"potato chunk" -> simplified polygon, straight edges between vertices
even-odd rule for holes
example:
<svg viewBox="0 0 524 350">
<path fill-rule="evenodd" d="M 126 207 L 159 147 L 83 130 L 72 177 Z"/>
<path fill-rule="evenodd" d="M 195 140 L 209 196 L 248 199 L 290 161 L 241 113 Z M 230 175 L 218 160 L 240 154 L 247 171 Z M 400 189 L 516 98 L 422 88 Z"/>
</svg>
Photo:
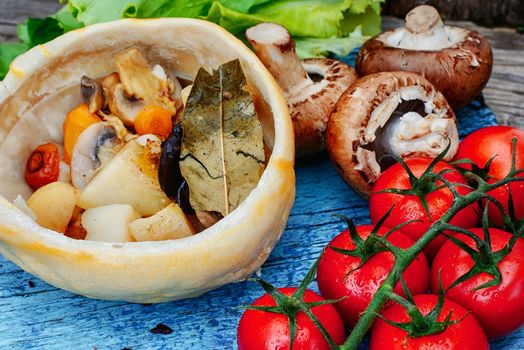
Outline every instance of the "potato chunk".
<svg viewBox="0 0 524 350">
<path fill-rule="evenodd" d="M 38 189 L 29 199 L 27 203 L 28 206 L 36 216 L 36 221 L 39 225 L 58 232 L 64 233 L 72 216 L 77 196 L 77 191 L 74 187 L 67 183 L 59 182 L 53 182 Z"/>
<path fill-rule="evenodd" d="M 189 236 L 195 233 L 194 229 L 187 219 L 181 208 L 177 204 L 173 203 L 151 217 L 139 219 L 134 221 L 130 224 L 131 235 L 138 241 L 154 241 L 175 239 Z"/>
<path fill-rule="evenodd" d="M 129 228 L 129 224 L 136 219 L 140 218 L 140 214 L 135 211 L 130 205 L 124 204 L 115 204 L 89 209 L 82 214 L 82 225 L 87 232 L 85 239 L 89 240 L 105 242 L 130 242 L 134 241 Z"/>
<path fill-rule="evenodd" d="M 142 146 L 136 139 L 131 141 L 110 161 L 100 171 L 83 190 L 79 197 L 77 205 L 84 209 L 88 209 L 111 204 L 128 204 L 143 216 L 153 215 L 171 203 L 160 187 L 157 174 L 158 168 L 148 146 Z"/>
</svg>

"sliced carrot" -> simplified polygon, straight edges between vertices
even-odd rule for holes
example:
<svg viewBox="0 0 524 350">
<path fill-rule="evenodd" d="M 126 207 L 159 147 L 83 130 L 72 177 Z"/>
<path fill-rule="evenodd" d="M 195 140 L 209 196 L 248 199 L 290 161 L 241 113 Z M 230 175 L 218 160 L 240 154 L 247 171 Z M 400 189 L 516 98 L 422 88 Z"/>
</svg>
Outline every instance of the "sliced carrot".
<svg viewBox="0 0 524 350">
<path fill-rule="evenodd" d="M 70 163 L 73 150 L 79 136 L 89 125 L 102 121 L 97 115 L 90 112 L 87 104 L 81 104 L 69 112 L 64 122 L 63 129 L 64 127 L 64 160 L 68 163 Z"/>
<path fill-rule="evenodd" d="M 148 105 L 143 108 L 137 115 L 134 124 L 136 132 L 140 135 L 149 134 L 154 134 L 158 136 L 164 141 L 171 134 L 173 126 L 172 124 L 171 113 L 166 109 L 160 106 Z"/>
</svg>

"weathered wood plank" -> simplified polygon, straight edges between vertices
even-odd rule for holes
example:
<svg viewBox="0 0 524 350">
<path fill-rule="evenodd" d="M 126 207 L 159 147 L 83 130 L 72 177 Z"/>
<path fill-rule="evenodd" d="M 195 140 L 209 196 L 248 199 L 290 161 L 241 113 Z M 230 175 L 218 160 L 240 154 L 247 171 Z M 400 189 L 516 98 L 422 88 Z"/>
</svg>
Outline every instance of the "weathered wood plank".
<svg viewBox="0 0 524 350">
<path fill-rule="evenodd" d="M 494 60 L 499 63 L 494 65 L 491 78 L 487 86 L 484 91 L 484 95 L 487 102 L 492 108 L 496 114 L 498 119 L 501 124 L 515 126 L 524 129 L 524 51 L 494 49 Z"/>
<path fill-rule="evenodd" d="M 447 25 L 463 27 L 475 30 L 486 36 L 489 40 L 492 47 L 503 49 L 518 50 L 524 50 L 524 34 L 519 34 L 515 29 L 507 28 L 489 28 L 480 26 L 470 21 L 446 21 L 445 24 Z M 401 18 L 389 16 L 384 16 L 382 24 L 384 30 L 387 30 L 403 26 L 405 21 Z"/>
<path fill-rule="evenodd" d="M 414 7 L 422 3 L 426 3 L 436 7 L 444 18 L 457 20 L 466 19 L 489 25 L 499 25 L 503 24 L 520 25 L 524 24 L 524 0 L 499 0 L 495 1 L 489 0 L 463 0 L 459 1 L 441 0 L 387 0 L 384 9 L 387 14 L 402 17 Z"/>
<path fill-rule="evenodd" d="M 0 349 L 9 349 L 120 349 L 127 347 L 134 349 L 236 349 L 236 326 L 242 313 L 238 305 L 246 305 L 263 292 L 254 282 L 241 282 L 226 286 L 198 298 L 148 306 L 118 302 L 95 301 L 54 288 L 22 271 L 0 257 L 0 332 Z M 296 285 L 329 240 L 339 233 L 345 226 L 339 221 L 330 215 L 337 213 L 353 217 L 357 224 L 369 223 L 369 218 L 362 213 L 367 209 L 367 203 L 351 191 L 335 172 L 326 155 L 315 160 L 297 165 L 297 199 L 283 237 L 262 269 L 263 277 L 279 286 Z M 517 350 L 524 340 L 524 329 L 491 343 L 493 350 Z M 168 324 L 175 332 L 168 335 L 155 335 L 148 331 L 158 323 Z M 29 287 L 28 280 L 34 281 L 34 287 Z M 314 282 L 310 288 L 318 290 Z"/>
<path fill-rule="evenodd" d="M 0 24 L 15 24 L 25 20 L 28 17 L 45 17 L 55 12 L 64 5 L 55 0 L 0 0 Z"/>
<path fill-rule="evenodd" d="M 0 41 L 4 42 L 5 41 L 13 41 L 17 38 L 15 38 L 16 34 L 16 26 L 11 24 L 4 24 L 0 23 Z"/>
</svg>

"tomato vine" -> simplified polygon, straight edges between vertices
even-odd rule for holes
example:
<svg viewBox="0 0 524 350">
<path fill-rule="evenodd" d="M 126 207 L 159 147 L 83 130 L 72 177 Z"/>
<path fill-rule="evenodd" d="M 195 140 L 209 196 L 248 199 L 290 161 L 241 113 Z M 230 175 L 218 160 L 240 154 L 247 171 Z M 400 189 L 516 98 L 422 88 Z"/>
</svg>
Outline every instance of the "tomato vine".
<svg viewBox="0 0 524 350">
<path fill-rule="evenodd" d="M 379 288 L 368 307 L 359 320 L 344 343 L 338 348 L 341 350 L 356 350 L 375 320 L 380 311 L 387 301 L 391 299 L 394 294 L 393 288 L 399 281 L 403 272 L 409 265 L 429 243 L 435 239 L 439 234 L 445 230 L 450 230 L 461 233 L 462 229 L 450 224 L 450 220 L 462 209 L 474 203 L 485 200 L 498 204 L 496 200 L 487 194 L 490 191 L 515 181 L 523 181 L 524 177 L 518 177 L 524 170 L 524 169 L 516 169 L 516 139 L 512 139 L 512 162 L 511 169 L 505 177 L 495 182 L 489 183 L 485 181 L 482 177 L 470 171 L 465 171 L 464 175 L 477 185 L 472 191 L 464 195 L 458 193 L 452 184 L 443 177 L 442 174 L 437 174 L 431 181 L 439 181 L 445 184 L 452 193 L 454 197 L 451 207 L 442 217 L 434 222 L 425 233 L 414 245 L 407 249 L 396 249 L 391 251 L 395 256 L 395 263 L 388 276 Z M 524 233 L 524 228 L 513 225 L 512 233 L 516 237 L 521 237 Z M 503 213 L 505 224 L 510 221 L 507 214 Z"/>
</svg>

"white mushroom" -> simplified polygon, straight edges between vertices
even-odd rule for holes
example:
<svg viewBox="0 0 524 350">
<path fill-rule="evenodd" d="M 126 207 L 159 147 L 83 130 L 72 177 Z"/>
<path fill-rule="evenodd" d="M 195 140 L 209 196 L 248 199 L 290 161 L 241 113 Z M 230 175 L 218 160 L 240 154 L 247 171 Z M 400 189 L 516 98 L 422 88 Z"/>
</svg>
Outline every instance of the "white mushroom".
<svg viewBox="0 0 524 350">
<path fill-rule="evenodd" d="M 357 78 L 355 71 L 350 67 L 339 61 L 328 59 L 308 59 L 301 61 L 295 53 L 295 45 L 289 32 L 282 26 L 272 23 L 262 23 L 247 30 L 246 36 L 255 49 L 257 55 L 277 81 L 287 99 L 295 132 L 295 144 L 297 156 L 303 156 L 315 153 L 323 149 L 325 144 L 324 135 L 327 121 L 336 103 L 341 95 Z"/>
<path fill-rule="evenodd" d="M 465 39 L 468 33 L 466 29 L 455 27 L 445 26 L 438 13 L 434 7 L 426 5 L 420 5 L 406 15 L 406 23 L 404 28 L 400 28 L 391 35 L 387 35 L 381 36 L 379 40 L 384 41 L 391 45 L 402 49 L 436 51 L 458 44 Z"/>
<path fill-rule="evenodd" d="M 111 126 L 103 122 L 99 122 L 88 126 L 79 136 L 72 154 L 71 165 L 71 176 L 72 184 L 78 189 L 84 189 L 90 181 L 97 173 L 102 166 L 112 159 L 122 146 L 122 142 L 118 137 L 117 131 Z"/>
<path fill-rule="evenodd" d="M 182 107 L 181 91 L 181 87 L 176 78 L 170 78 L 161 66 L 157 65 L 151 68 L 142 53 L 137 48 L 132 48 L 118 55 L 115 60 L 118 72 L 118 80 L 114 77 L 106 80 L 103 84 L 106 90 L 109 109 L 113 114 L 117 116 L 128 126 L 132 126 L 137 115 L 145 106 L 153 104 L 161 106 L 170 112 L 174 117 L 178 108 Z"/>
<path fill-rule="evenodd" d="M 406 17 L 405 27 L 387 31 L 372 38 L 363 44 L 356 61 L 357 71 L 361 76 L 384 71 L 404 71 L 415 72 L 425 77 L 444 95 L 453 108 L 462 107 L 479 94 L 489 79 L 492 67 L 492 53 L 488 40 L 478 32 L 458 27 L 445 26 L 435 8 L 427 5 L 421 5 L 410 11 Z"/>
<path fill-rule="evenodd" d="M 125 125 L 130 126 L 134 126 L 134 121 L 139 112 L 146 106 L 146 102 L 143 100 L 139 100 L 133 99 L 128 95 L 126 93 L 123 84 L 119 83 L 109 88 L 107 95 L 107 99 L 110 111 L 113 114 L 120 118 Z"/>
<path fill-rule="evenodd" d="M 383 72 L 369 75 L 360 79 L 342 95 L 329 121 L 327 129 L 327 148 L 334 163 L 346 182 L 363 195 L 367 197 L 375 181 L 382 172 L 396 161 L 393 156 L 405 158 L 415 156 L 430 157 L 434 158 L 444 151 L 449 144 L 449 149 L 443 160 L 451 160 L 458 150 L 458 132 L 454 113 L 441 93 L 428 81 L 417 74 L 406 72 Z"/>
<path fill-rule="evenodd" d="M 152 72 L 155 77 L 161 82 L 162 91 L 168 91 L 169 95 L 172 99 L 174 103 L 176 109 L 180 109 L 183 105 L 182 96 L 182 87 L 180 83 L 176 77 L 169 77 L 163 68 L 163 67 L 157 64 L 153 68 Z"/>
</svg>

